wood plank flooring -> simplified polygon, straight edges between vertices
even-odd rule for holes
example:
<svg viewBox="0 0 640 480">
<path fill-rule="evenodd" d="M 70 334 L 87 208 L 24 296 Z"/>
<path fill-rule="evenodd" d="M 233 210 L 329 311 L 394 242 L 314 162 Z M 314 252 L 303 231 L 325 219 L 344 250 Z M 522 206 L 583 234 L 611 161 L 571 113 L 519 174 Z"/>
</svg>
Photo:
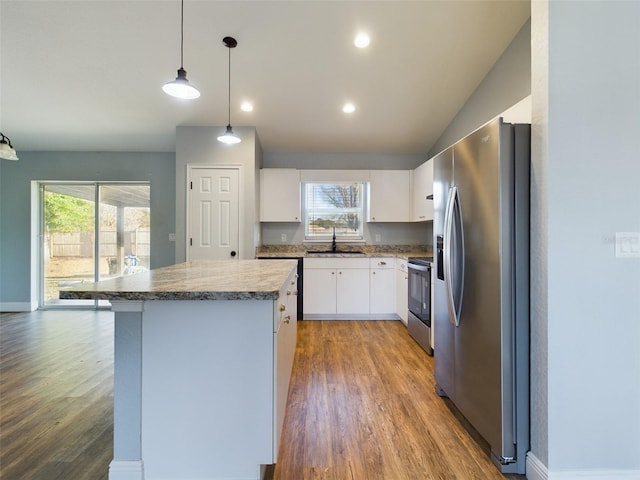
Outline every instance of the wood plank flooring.
<svg viewBox="0 0 640 480">
<path fill-rule="evenodd" d="M 456 417 L 457 412 L 450 402 L 439 397 L 434 391 L 433 360 L 408 336 L 406 327 L 397 321 L 306 321 L 298 323 L 298 341 L 281 447 L 274 473 L 275 480 L 360 480 L 501 479 L 505 478 L 489 460 L 487 445 L 464 429 Z M 512 475 L 506 478 L 518 479 L 525 476 Z"/>
<path fill-rule="evenodd" d="M 352 480 L 505 479 L 490 462 L 484 445 L 469 434 L 461 425 L 447 401 L 437 396 L 433 389 L 433 361 L 408 335 L 404 326 L 398 321 L 306 321 L 298 323 L 299 336 L 278 463 L 267 471 L 275 480 Z M 24 314 L 1 314 L 0 319 L 0 480 L 107 480 L 108 465 L 112 457 L 113 316 L 108 312 L 47 311 Z"/>
<path fill-rule="evenodd" d="M 2 314 L 0 318 L 0 480 L 107 480 L 109 464 L 112 458 L 113 424 L 113 316 L 110 312 L 66 311 L 40 311 L 26 314 Z"/>
</svg>

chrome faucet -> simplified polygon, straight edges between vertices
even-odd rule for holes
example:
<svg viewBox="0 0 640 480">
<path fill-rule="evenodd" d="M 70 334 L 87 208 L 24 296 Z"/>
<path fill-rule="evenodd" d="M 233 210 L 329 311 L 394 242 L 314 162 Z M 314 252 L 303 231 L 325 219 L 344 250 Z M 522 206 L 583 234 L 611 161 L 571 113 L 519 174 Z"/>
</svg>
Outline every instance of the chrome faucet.
<svg viewBox="0 0 640 480">
<path fill-rule="evenodd" d="M 335 225 L 333 228 L 332 246 L 332 251 L 335 252 L 336 252 L 337 249 L 336 240 Z"/>
</svg>

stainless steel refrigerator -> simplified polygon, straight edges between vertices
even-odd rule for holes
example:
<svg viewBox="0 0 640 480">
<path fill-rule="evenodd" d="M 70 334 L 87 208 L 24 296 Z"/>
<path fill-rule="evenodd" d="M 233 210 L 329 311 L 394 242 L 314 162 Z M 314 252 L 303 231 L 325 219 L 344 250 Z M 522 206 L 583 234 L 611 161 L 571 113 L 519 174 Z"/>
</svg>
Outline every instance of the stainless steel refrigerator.
<svg viewBox="0 0 640 480">
<path fill-rule="evenodd" d="M 503 473 L 524 473 L 526 452 L 529 448 L 529 205 L 530 125 L 509 124 L 497 119 L 485 125 L 434 158 L 434 216 L 433 229 L 435 254 L 434 297 L 434 347 L 436 388 L 440 395 L 449 397 L 468 421 L 490 445 L 492 458 Z"/>
</svg>

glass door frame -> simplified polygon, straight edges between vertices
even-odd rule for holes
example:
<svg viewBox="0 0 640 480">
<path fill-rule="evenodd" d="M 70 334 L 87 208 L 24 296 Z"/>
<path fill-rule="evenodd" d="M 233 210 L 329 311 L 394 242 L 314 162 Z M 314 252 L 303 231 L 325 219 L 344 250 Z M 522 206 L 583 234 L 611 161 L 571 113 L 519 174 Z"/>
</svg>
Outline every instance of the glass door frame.
<svg viewBox="0 0 640 480">
<path fill-rule="evenodd" d="M 43 310 L 52 309 L 89 309 L 94 310 L 111 308 L 110 302 L 106 300 L 66 300 L 59 304 L 47 303 L 45 296 L 45 206 L 45 190 L 48 185 L 66 185 L 89 186 L 94 187 L 94 223 L 93 227 L 94 235 L 93 253 L 94 257 L 93 268 L 93 281 L 100 281 L 101 225 L 101 219 L 100 208 L 101 204 L 100 193 L 102 186 L 143 186 L 150 187 L 150 181 L 55 181 L 37 181 L 38 203 L 38 253 L 37 257 L 38 265 L 37 287 L 38 297 L 38 308 Z"/>
</svg>

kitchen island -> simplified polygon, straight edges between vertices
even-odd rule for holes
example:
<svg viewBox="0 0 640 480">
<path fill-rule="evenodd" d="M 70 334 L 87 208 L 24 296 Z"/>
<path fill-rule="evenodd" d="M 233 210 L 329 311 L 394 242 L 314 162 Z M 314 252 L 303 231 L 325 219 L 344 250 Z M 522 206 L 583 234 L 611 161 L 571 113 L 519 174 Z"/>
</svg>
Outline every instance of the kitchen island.
<svg viewBox="0 0 640 480">
<path fill-rule="evenodd" d="M 61 290 L 60 299 L 109 299 L 115 314 L 114 381 L 114 457 L 109 469 L 109 480 L 230 479 L 259 480 L 263 466 L 276 462 L 296 341 L 296 261 L 225 260 L 221 261 L 195 261 Z"/>
</svg>

